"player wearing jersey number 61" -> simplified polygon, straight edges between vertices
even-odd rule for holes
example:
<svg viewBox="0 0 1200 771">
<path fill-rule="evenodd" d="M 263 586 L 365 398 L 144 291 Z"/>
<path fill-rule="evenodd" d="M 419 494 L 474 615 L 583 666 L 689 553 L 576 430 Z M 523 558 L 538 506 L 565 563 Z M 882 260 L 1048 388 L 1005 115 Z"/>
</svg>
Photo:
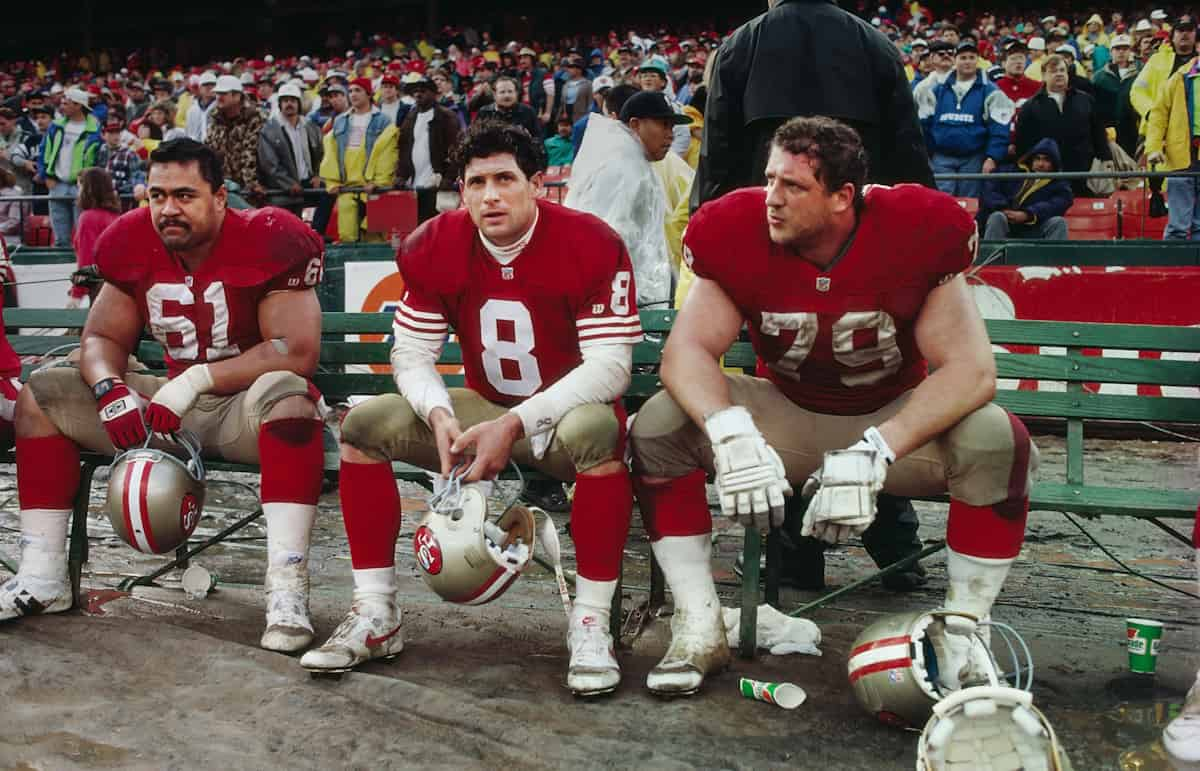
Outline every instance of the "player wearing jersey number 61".
<svg viewBox="0 0 1200 771">
<path fill-rule="evenodd" d="M 268 530 L 267 619 L 261 643 L 267 649 L 289 652 L 305 648 L 313 636 L 308 614 L 307 549 L 322 478 L 323 455 L 315 392 L 307 378 L 315 371 L 320 344 L 320 312 L 314 289 L 320 278 L 323 256 L 322 240 L 291 213 L 273 207 L 244 213 L 227 209 L 220 159 L 210 148 L 186 138 L 163 143 L 151 154 L 148 187 L 150 206 L 129 212 L 109 226 L 97 244 L 96 262 L 106 281 L 87 317 L 78 362 L 36 371 L 16 404 L 16 438 L 22 553 L 19 573 L 0 588 L 0 619 L 70 608 L 65 548 L 67 523 L 79 482 L 79 447 L 108 454 L 140 445 L 153 432 L 191 431 L 207 456 L 261 465 L 261 496 Z M 155 490 L 144 473 L 139 499 L 130 495 L 125 514 L 140 550 L 158 552 L 151 512 L 165 510 L 146 503 Z M 145 327 L 164 346 L 169 378 L 126 370 Z"/>
<path fill-rule="evenodd" d="M 402 513 L 389 461 L 402 460 L 447 474 L 460 461 L 472 463 L 466 482 L 494 478 L 512 458 L 576 485 L 571 520 L 578 566 L 577 598 L 569 625 L 569 688 L 580 696 L 607 693 L 616 688 L 620 677 L 607 620 L 631 517 L 632 491 L 623 458 L 625 419 L 619 401 L 630 380 L 633 346 L 642 340 L 630 259 L 618 234 L 596 217 L 540 200 L 544 162 L 539 144 L 519 127 L 485 121 L 473 124 L 452 153 L 466 207 L 431 219 L 406 240 L 397 257 L 406 288 L 395 315 L 392 363 L 399 394 L 379 396 L 349 411 L 342 429 L 341 492 L 355 583 L 352 613 L 325 646 L 306 655 L 300 663 L 310 669 L 342 669 L 399 651 L 400 610 L 395 601 L 394 550 Z M 447 389 L 434 367 L 450 327 L 461 345 L 466 388 Z M 483 603 L 504 590 L 495 577 L 455 601 Z"/>
<path fill-rule="evenodd" d="M 795 118 L 776 131 L 770 148 L 765 187 L 739 190 L 704 205 L 688 224 L 684 254 L 698 277 L 675 323 L 663 354 L 662 378 L 666 389 L 646 402 L 630 431 L 639 503 L 657 556 L 676 599 L 672 647 L 649 677 L 651 689 L 664 694 L 693 693 L 707 673 L 725 664 L 728 654 L 709 566 L 711 524 L 705 498 L 705 474 L 714 473 L 724 513 L 756 528 L 781 522 L 783 495 L 802 484 L 812 496 L 802 532 L 832 542 L 859 535 L 872 523 L 880 490 L 903 497 L 950 492 L 947 608 L 967 615 L 948 620 L 955 656 L 942 667 L 942 684 L 952 688 L 973 675 L 963 663 L 975 620 L 986 618 L 1023 540 L 1028 488 L 1037 453 L 1020 421 L 992 403 L 996 373 L 986 331 L 960 273 L 972 263 L 977 240 L 973 221 L 949 196 L 916 185 L 866 186 L 866 155 L 855 131 L 829 118 Z M 768 378 L 724 374 L 718 362 L 745 323 Z"/>
</svg>

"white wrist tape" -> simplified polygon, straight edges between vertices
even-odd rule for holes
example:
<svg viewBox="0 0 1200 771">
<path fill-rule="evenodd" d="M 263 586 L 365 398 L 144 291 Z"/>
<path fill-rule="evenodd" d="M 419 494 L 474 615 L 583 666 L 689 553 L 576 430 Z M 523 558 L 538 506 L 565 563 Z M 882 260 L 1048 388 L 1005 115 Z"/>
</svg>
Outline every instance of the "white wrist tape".
<svg viewBox="0 0 1200 771">
<path fill-rule="evenodd" d="M 749 411 L 745 407 L 737 406 L 732 406 L 707 415 L 705 419 L 705 430 L 711 442 L 715 445 L 721 444 L 728 439 L 735 436 L 754 436 L 760 434 Z"/>
<path fill-rule="evenodd" d="M 872 426 L 867 428 L 863 435 L 863 440 L 872 446 L 886 460 L 889 465 L 895 462 L 896 455 L 876 427 Z"/>
</svg>

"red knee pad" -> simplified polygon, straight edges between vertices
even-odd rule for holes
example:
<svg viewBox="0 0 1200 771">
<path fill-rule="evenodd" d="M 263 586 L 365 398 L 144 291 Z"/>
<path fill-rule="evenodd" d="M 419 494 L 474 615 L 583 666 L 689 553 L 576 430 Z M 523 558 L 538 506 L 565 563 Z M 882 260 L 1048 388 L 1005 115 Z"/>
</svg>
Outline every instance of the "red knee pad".
<svg viewBox="0 0 1200 771">
<path fill-rule="evenodd" d="M 1009 501 L 992 506 L 974 506 L 955 499 L 951 499 L 947 529 L 947 545 L 955 551 L 965 555 L 995 559 L 1015 558 L 1019 553 L 1023 540 L 1028 509 L 1028 499 L 1024 498 L 1017 502 Z"/>
<path fill-rule="evenodd" d="M 390 463 L 354 463 L 343 460 L 340 465 L 340 490 L 344 522 L 351 554 L 352 568 L 359 569 L 390 567 L 394 565 L 395 544 L 400 530 L 402 510 L 399 494 Z"/>
<path fill-rule="evenodd" d="M 571 533 L 576 551 L 577 570 L 580 576 L 594 581 L 610 581 L 618 579 L 624 547 L 630 527 L 633 499 L 629 470 L 622 466 L 618 472 L 601 476 L 577 475 L 571 518 Z"/>
<path fill-rule="evenodd" d="M 262 423 L 258 441 L 261 472 L 261 497 L 263 502 L 281 502 L 314 505 L 319 499 L 323 476 L 322 421 L 311 418 L 286 418 Z"/>
<path fill-rule="evenodd" d="M 56 435 L 47 437 L 17 438 L 15 444 L 16 450 L 19 506 L 22 510 L 37 509 L 62 510 L 73 509 L 75 497 L 80 480 L 80 455 L 78 447 L 66 436 Z"/>
<path fill-rule="evenodd" d="M 689 474 L 664 483 L 651 485 L 639 480 L 634 484 L 645 527 L 653 542 L 669 536 L 685 536 L 710 533 L 712 529 L 712 519 L 707 504 L 705 489 L 705 473 L 701 468 Z"/>
</svg>

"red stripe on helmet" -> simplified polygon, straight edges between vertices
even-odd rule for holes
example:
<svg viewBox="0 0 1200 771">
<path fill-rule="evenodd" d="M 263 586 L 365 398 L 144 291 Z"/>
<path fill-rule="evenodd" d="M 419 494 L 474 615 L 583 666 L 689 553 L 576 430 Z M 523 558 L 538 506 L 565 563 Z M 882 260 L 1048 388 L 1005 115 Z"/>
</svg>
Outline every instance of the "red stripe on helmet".
<svg viewBox="0 0 1200 771">
<path fill-rule="evenodd" d="M 137 540 L 133 526 L 129 495 L 133 484 L 132 480 L 132 476 L 136 463 L 133 461 L 127 461 L 125 471 L 123 488 L 122 489 L 122 511 L 125 524 L 127 542 L 136 549 L 137 547 Z"/>
<path fill-rule="evenodd" d="M 900 644 L 908 644 L 911 640 L 910 636 L 905 635 L 880 639 L 860 645 L 852 650 L 849 655 L 851 657 L 867 651 L 883 647 Z"/>
<path fill-rule="evenodd" d="M 494 573 L 473 592 L 471 594 L 456 598 L 451 601 L 462 604 L 470 604 L 486 592 L 499 580 L 508 574 L 508 579 L 488 601 L 489 602 L 502 595 L 513 582 L 520 574 L 516 572 L 509 573 L 505 568 L 498 567 Z"/>
<path fill-rule="evenodd" d="M 849 679 L 852 684 L 864 676 L 877 672 L 895 669 L 906 669 L 912 666 L 912 659 L 908 657 L 888 660 L 878 662 L 858 668 L 849 674 Z"/>
<path fill-rule="evenodd" d="M 151 518 L 147 503 L 148 486 L 149 480 L 154 464 L 147 460 L 143 465 L 144 470 L 138 485 L 138 492 L 143 528 L 147 543 L 153 553 L 159 553 L 159 548 L 154 536 L 151 524 Z"/>
</svg>

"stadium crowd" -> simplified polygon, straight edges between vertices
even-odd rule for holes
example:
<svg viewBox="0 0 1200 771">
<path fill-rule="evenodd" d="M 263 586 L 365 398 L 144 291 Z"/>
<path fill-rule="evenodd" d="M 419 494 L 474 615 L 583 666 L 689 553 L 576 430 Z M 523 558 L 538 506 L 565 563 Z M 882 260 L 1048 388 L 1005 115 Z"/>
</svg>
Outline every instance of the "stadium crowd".
<svg viewBox="0 0 1200 771">
<path fill-rule="evenodd" d="M 48 194 L 55 244 L 68 245 L 77 219 L 78 173 L 91 165 L 105 168 L 120 196 L 142 199 L 146 156 L 160 143 L 181 135 L 204 141 L 222 152 L 233 190 L 249 201 L 293 208 L 316 204 L 314 226 L 324 230 L 334 208 L 342 241 L 372 237 L 362 230 L 365 193 L 320 194 L 398 186 L 419 189 L 422 220 L 436 212 L 436 192 L 454 191 L 445 161 L 459 131 L 480 118 L 496 118 L 522 126 L 544 144 L 550 167 L 568 167 L 580 149 L 590 113 L 604 113 L 605 99 L 617 85 L 663 93 L 674 111 L 692 121 L 674 128 L 671 151 L 695 170 L 700 154 L 709 70 L 724 35 L 716 30 L 618 30 L 553 40 L 497 41 L 486 31 L 446 27 L 437 35 L 352 34 L 348 43 L 332 32 L 320 54 L 237 56 L 224 61 L 172 62 L 160 51 L 63 53 L 53 60 L 6 61 L 0 71 L 0 196 Z M 1177 94 L 1166 81 L 1181 69 L 1180 83 L 1194 76 L 1195 20 L 1160 9 L 1069 17 L 937 15 L 917 2 L 858 12 L 895 44 L 911 85 L 934 173 L 1049 170 L 1186 169 L 1194 162 L 1187 109 L 1169 109 Z M 938 181 L 941 190 L 981 201 L 981 228 L 990 236 L 1065 237 L 1062 215 L 1076 196 L 1107 196 L 1118 184 L 1108 178 L 1062 185 Z M 1171 180 L 1167 197 L 1188 215 L 1166 237 L 1188 237 L 1197 192 L 1191 180 Z M 0 204 L 0 232 L 11 242 L 20 239 L 20 221 L 31 205 Z"/>
</svg>

